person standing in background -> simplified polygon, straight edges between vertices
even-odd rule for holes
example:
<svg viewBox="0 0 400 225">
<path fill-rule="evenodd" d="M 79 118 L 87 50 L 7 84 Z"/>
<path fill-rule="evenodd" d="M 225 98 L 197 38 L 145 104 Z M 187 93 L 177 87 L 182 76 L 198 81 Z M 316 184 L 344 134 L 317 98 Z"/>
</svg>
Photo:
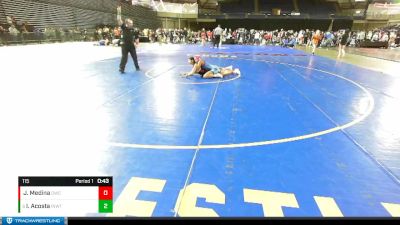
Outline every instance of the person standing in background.
<svg viewBox="0 0 400 225">
<path fill-rule="evenodd" d="M 337 58 L 338 57 L 345 56 L 345 48 L 347 44 L 349 36 L 349 31 L 347 28 L 342 35 L 339 43 L 339 50 Z"/>
<path fill-rule="evenodd" d="M 320 30 L 317 30 L 315 34 L 312 37 L 312 55 L 316 54 L 315 53 L 315 50 L 317 47 L 321 39 L 321 37 Z"/>
<path fill-rule="evenodd" d="M 214 37 L 214 41 L 213 46 L 214 48 L 216 44 L 218 48 L 219 48 L 221 37 L 223 31 L 221 27 L 220 26 L 219 24 L 214 30 L 213 33 Z"/>
<path fill-rule="evenodd" d="M 188 32 L 185 26 L 184 29 L 182 32 L 183 39 L 183 43 L 185 43 L 185 45 L 188 41 Z"/>
<path fill-rule="evenodd" d="M 201 41 L 201 45 L 204 46 L 205 46 L 206 42 L 207 35 L 205 30 L 204 27 L 200 33 Z"/>
</svg>

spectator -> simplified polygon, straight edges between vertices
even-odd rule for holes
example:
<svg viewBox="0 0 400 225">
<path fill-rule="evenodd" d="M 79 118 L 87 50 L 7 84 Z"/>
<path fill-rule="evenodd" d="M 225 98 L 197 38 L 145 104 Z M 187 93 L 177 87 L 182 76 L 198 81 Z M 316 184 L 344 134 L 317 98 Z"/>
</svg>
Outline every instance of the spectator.
<svg viewBox="0 0 400 225">
<path fill-rule="evenodd" d="M 261 35 L 259 31 L 255 31 L 254 38 L 254 44 L 256 45 L 260 45 L 260 43 Z"/>
<path fill-rule="evenodd" d="M 283 47 L 289 47 L 293 48 L 295 46 L 296 40 L 294 36 L 290 36 L 290 37 L 284 39 L 283 42 L 282 48 Z"/>
<path fill-rule="evenodd" d="M 2 34 L 6 33 L 6 31 L 0 24 L 0 34 Z"/>
<path fill-rule="evenodd" d="M 83 29 L 82 33 L 81 34 L 83 38 L 83 41 L 87 41 L 88 40 L 88 36 L 87 33 L 88 35 L 87 29 Z"/>
<path fill-rule="evenodd" d="M 373 32 L 371 31 L 369 31 L 367 35 L 367 38 L 368 40 L 372 40 Z"/>
<path fill-rule="evenodd" d="M 188 39 L 188 32 L 186 28 L 186 26 L 183 31 L 183 39 L 185 40 L 182 40 L 186 43 Z"/>
<path fill-rule="evenodd" d="M 312 41 L 312 52 L 313 56 L 315 54 L 315 50 L 318 44 L 321 39 L 320 29 L 319 31 L 318 29 L 314 35 L 313 34 Z"/>
<path fill-rule="evenodd" d="M 16 18 L 13 16 L 11 16 L 12 24 L 16 26 L 17 24 Z"/>
<path fill-rule="evenodd" d="M 346 29 L 343 33 L 340 39 L 339 48 L 338 57 L 345 56 L 345 48 L 347 44 L 349 37 L 349 30 Z"/>
<path fill-rule="evenodd" d="M 383 32 L 385 33 L 383 34 L 380 41 L 383 42 L 388 42 L 389 40 L 389 36 L 387 32 Z"/>
<path fill-rule="evenodd" d="M 379 32 L 375 32 L 372 37 L 371 41 L 374 42 L 380 41 L 379 40 Z"/>
<path fill-rule="evenodd" d="M 115 27 L 113 31 L 114 39 L 120 39 L 121 33 L 121 32 L 120 28 L 116 27 Z"/>
<path fill-rule="evenodd" d="M 12 24 L 9 28 L 9 33 L 14 36 L 17 36 L 20 32 L 16 28 L 14 24 Z"/>
<path fill-rule="evenodd" d="M 210 42 L 211 41 L 213 36 L 213 32 L 209 30 L 205 33 L 207 34 L 207 41 Z"/>
<path fill-rule="evenodd" d="M 204 46 L 205 46 L 207 35 L 205 29 L 203 28 L 200 34 L 201 36 L 201 45 Z"/>
<path fill-rule="evenodd" d="M 26 25 L 24 22 L 21 27 L 21 33 L 28 33 L 28 31 L 26 27 Z"/>
<path fill-rule="evenodd" d="M 35 37 L 38 39 L 41 38 L 42 34 L 41 30 L 38 28 L 34 28 L 33 32 Z"/>
<path fill-rule="evenodd" d="M 105 39 L 109 38 L 109 35 L 110 31 L 108 27 L 106 25 L 102 30 L 102 35 L 103 39 Z"/>
<path fill-rule="evenodd" d="M 103 31 L 102 28 L 98 28 L 97 31 L 97 40 L 102 40 L 102 35 Z"/>
<path fill-rule="evenodd" d="M 395 32 L 391 32 L 390 35 L 388 43 L 389 48 L 390 47 L 395 47 L 395 42 L 396 36 Z"/>
<path fill-rule="evenodd" d="M 11 16 L 6 16 L 7 23 L 10 27 L 13 23 L 13 21 L 11 17 Z"/>
</svg>

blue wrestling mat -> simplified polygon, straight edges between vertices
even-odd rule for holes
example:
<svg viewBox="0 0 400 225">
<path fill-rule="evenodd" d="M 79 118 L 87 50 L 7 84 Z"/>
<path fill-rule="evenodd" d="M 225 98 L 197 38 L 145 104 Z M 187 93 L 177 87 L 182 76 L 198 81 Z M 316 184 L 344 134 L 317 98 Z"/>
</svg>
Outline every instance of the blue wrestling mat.
<svg viewBox="0 0 400 225">
<path fill-rule="evenodd" d="M 58 73 L 59 80 L 49 76 L 46 81 L 60 101 L 74 109 L 66 114 L 53 114 L 55 122 L 76 118 L 77 124 L 48 125 L 48 133 L 67 132 L 61 134 L 64 146 L 52 148 L 58 157 L 80 157 L 70 169 L 56 169 L 64 174 L 105 175 L 114 177 L 114 213 L 108 216 L 210 216 L 233 217 L 239 216 L 274 217 L 278 216 L 293 217 L 383 217 L 400 216 L 400 130 L 397 118 L 400 107 L 399 77 L 394 77 L 293 49 L 277 47 L 241 46 L 225 46 L 221 49 L 187 45 L 160 46 L 156 44 L 142 46 L 137 53 L 142 71 L 136 72 L 130 57 L 125 74 L 118 73 L 119 55 L 86 64 L 71 66 L 71 72 Z M 208 63 L 220 66 L 232 66 L 241 70 L 241 75 L 230 75 L 223 78 L 203 79 L 198 75 L 183 79 L 179 74 L 191 70 L 186 58 L 191 55 L 199 55 Z M 70 95 L 76 96 L 74 102 L 68 100 Z M 27 138 L 29 134 L 23 133 L 20 137 Z M 75 144 L 88 141 L 87 145 Z M 26 153 L 34 158 L 34 153 Z M 57 108 L 58 102 L 51 106 Z"/>
</svg>

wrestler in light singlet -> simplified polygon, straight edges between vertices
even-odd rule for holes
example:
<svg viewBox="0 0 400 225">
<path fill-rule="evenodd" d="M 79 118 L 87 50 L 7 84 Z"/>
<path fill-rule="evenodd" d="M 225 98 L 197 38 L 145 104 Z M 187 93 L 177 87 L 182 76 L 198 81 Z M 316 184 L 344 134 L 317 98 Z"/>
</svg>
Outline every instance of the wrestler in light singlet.
<svg viewBox="0 0 400 225">
<path fill-rule="evenodd" d="M 188 61 L 193 67 L 191 71 L 187 73 L 183 73 L 185 77 L 195 75 L 193 74 L 198 74 L 203 78 L 207 79 L 212 78 L 222 78 L 227 75 L 233 74 L 237 74 L 240 75 L 240 70 L 236 68 L 237 69 L 233 69 L 232 66 L 226 67 L 221 67 L 214 65 L 209 64 L 205 62 L 206 61 L 202 59 L 198 56 L 193 56 L 195 57 L 189 57 Z"/>
</svg>

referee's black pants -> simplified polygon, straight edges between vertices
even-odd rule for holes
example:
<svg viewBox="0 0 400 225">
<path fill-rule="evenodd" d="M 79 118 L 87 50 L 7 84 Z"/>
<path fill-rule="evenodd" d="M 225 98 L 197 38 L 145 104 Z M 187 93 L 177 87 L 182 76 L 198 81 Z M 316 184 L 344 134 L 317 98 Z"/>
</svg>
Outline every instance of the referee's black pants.
<svg viewBox="0 0 400 225">
<path fill-rule="evenodd" d="M 120 70 L 123 71 L 125 70 L 125 67 L 127 63 L 128 58 L 128 54 L 129 52 L 134 62 L 135 66 L 138 71 L 139 67 L 136 51 L 136 50 L 134 46 L 128 46 L 122 45 L 121 50 L 122 48 L 122 56 L 120 64 Z"/>
<path fill-rule="evenodd" d="M 214 47 L 215 47 L 216 44 L 218 48 L 219 47 L 220 39 L 220 35 L 215 35 L 214 42 L 213 48 Z"/>
</svg>

